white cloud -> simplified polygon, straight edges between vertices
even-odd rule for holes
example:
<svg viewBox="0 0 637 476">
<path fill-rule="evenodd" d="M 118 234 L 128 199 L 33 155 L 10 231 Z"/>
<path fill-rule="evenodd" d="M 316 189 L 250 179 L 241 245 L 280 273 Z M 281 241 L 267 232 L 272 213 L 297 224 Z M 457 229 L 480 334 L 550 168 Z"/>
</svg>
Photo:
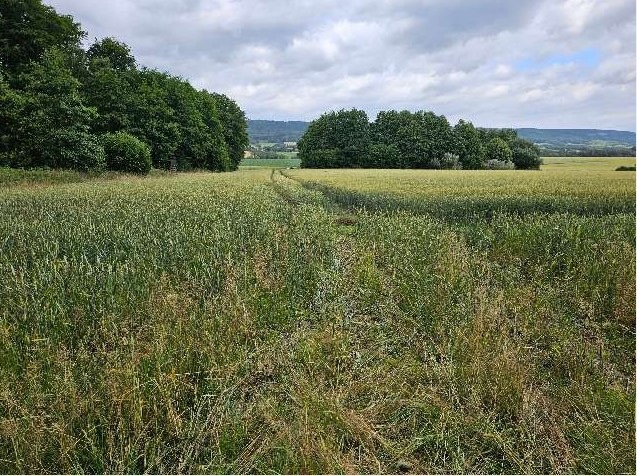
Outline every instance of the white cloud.
<svg viewBox="0 0 637 476">
<path fill-rule="evenodd" d="M 635 4 L 633 0 L 519 0 L 514 2 L 449 0 L 314 1 L 308 0 L 175 0 L 112 0 L 108 2 L 88 2 L 84 0 L 46 0 L 62 13 L 71 13 L 89 31 L 89 38 L 114 36 L 130 45 L 139 63 L 188 78 L 198 87 L 227 93 L 236 99 L 251 118 L 312 119 L 326 110 L 353 107 L 365 109 L 372 118 L 381 109 L 429 109 L 454 121 L 462 117 L 482 126 L 593 127 L 635 130 Z"/>
</svg>

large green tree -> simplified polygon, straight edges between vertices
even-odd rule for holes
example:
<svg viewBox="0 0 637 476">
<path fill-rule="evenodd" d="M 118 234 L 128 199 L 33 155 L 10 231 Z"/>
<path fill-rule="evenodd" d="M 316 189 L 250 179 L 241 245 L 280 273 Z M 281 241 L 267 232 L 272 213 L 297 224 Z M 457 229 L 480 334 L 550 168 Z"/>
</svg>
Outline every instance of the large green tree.
<svg viewBox="0 0 637 476">
<path fill-rule="evenodd" d="M 79 49 L 80 41 L 85 35 L 79 24 L 75 22 L 71 16 L 58 14 L 52 7 L 43 4 L 41 0 L 1 0 L 0 5 L 0 67 L 12 78 L 31 63 L 39 61 L 48 49 L 54 48 L 63 49 Z"/>
<path fill-rule="evenodd" d="M 485 160 L 485 146 L 480 135 L 479 131 L 475 128 L 471 122 L 461 120 L 454 126 L 453 133 L 453 152 L 459 156 L 459 161 L 464 169 L 478 169 L 483 167 Z"/>
<path fill-rule="evenodd" d="M 415 134 L 417 147 L 417 154 L 412 164 L 413 168 L 430 168 L 435 164 L 440 163 L 445 153 L 451 151 L 453 139 L 451 127 L 445 116 L 439 116 L 430 111 L 419 111 L 413 115 L 417 126 Z"/>
<path fill-rule="evenodd" d="M 41 63 L 34 63 L 19 79 L 22 86 L 22 96 L 24 100 L 22 111 L 22 121 L 19 127 L 22 136 L 14 140 L 18 150 L 15 157 L 18 166 L 44 166 L 85 170 L 104 167 L 104 153 L 97 139 L 91 132 L 90 127 L 97 114 L 96 110 L 85 105 L 82 100 L 79 89 L 80 84 L 70 71 L 64 51 L 56 49 L 46 51 Z"/>
<path fill-rule="evenodd" d="M 216 102 L 216 111 L 223 129 L 223 136 L 226 143 L 230 161 L 230 166 L 231 170 L 236 170 L 244 155 L 244 151 L 248 148 L 249 142 L 247 127 L 247 121 L 244 113 L 235 101 L 223 94 L 210 93 Z"/>
<path fill-rule="evenodd" d="M 370 124 L 366 113 L 361 110 L 353 109 L 347 110 L 334 111 L 324 114 L 310 124 L 306 132 L 298 144 L 301 163 L 303 167 L 316 167 L 335 168 L 368 166 L 370 147 Z"/>
<path fill-rule="evenodd" d="M 132 76 L 131 81 L 132 92 L 130 105 L 127 114 L 129 125 L 128 132 L 141 139 L 150 146 L 153 164 L 156 168 L 169 168 L 171 160 L 177 159 L 176 152 L 181 141 L 181 131 L 174 112 L 168 103 L 168 89 L 167 84 L 168 78 L 166 74 L 152 70 L 143 70 Z"/>
<path fill-rule="evenodd" d="M 135 93 L 133 86 L 135 71 L 121 71 L 112 67 L 112 63 L 108 59 L 100 57 L 95 57 L 88 62 L 88 68 L 81 86 L 82 95 L 87 105 L 94 107 L 99 112 L 93 123 L 93 130 L 97 133 L 106 133 L 127 130 L 131 127 L 131 116 L 133 112 L 133 105 L 135 101 L 133 97 Z"/>
<path fill-rule="evenodd" d="M 391 109 L 390 111 L 380 111 L 371 127 L 371 138 L 372 142 L 371 149 L 374 160 L 382 163 L 382 166 L 389 168 L 404 168 L 411 167 L 413 163 L 417 161 L 419 156 L 418 145 L 415 139 L 419 132 L 412 113 L 405 110 L 399 112 Z"/>
</svg>

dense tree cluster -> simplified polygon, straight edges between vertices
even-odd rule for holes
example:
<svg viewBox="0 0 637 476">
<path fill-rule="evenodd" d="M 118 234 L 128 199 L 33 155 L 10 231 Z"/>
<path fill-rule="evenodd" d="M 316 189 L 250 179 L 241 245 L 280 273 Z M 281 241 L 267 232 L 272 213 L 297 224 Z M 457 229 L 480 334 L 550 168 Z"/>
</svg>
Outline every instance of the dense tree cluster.
<svg viewBox="0 0 637 476">
<path fill-rule="evenodd" d="M 354 109 L 327 113 L 311 123 L 298 145 L 302 167 L 317 168 L 363 167 L 368 168 L 396 168 L 513 169 L 538 169 L 541 163 L 539 149 L 531 142 L 521 139 L 513 129 L 479 129 L 462 119 L 453 127 L 444 116 L 439 116 L 431 112 L 381 111 L 374 122 L 370 123 L 366 113 L 361 110 Z"/>
<path fill-rule="evenodd" d="M 148 147 L 153 167 L 166 168 L 176 159 L 178 169 L 200 168 L 223 171 L 236 169 L 248 144 L 246 117 L 235 102 L 224 95 L 197 90 L 184 80 L 166 73 L 139 67 L 127 46 L 111 37 L 97 41 L 85 51 L 80 46 L 85 34 L 71 16 L 59 15 L 52 7 L 42 4 L 42 0 L 3 0 L 0 4 L 0 166 L 23 167 L 51 167 L 84 170 L 115 166 L 121 170 L 147 171 L 148 167 L 140 162 L 129 167 L 121 162 L 126 158 L 120 154 L 115 162 L 108 159 L 103 145 L 135 144 L 137 152 L 129 156 L 140 158 L 139 151 Z"/>
</svg>

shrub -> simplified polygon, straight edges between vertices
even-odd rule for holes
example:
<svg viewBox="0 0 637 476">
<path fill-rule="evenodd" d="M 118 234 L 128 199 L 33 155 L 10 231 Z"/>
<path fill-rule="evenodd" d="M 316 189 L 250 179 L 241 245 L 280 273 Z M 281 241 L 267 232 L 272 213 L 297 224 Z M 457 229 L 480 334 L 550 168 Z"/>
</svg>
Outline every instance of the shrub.
<svg viewBox="0 0 637 476">
<path fill-rule="evenodd" d="M 485 168 L 491 170 L 511 170 L 515 168 L 514 163 L 509 160 L 505 161 L 496 159 L 488 159 L 485 164 Z"/>
<path fill-rule="evenodd" d="M 636 171 L 636 167 L 634 166 L 620 166 L 615 169 L 617 171 Z"/>
<path fill-rule="evenodd" d="M 102 136 L 102 142 L 106 155 L 107 169 L 144 175 L 149 173 L 152 165 L 150 149 L 146 144 L 134 136 L 124 132 L 106 134 Z"/>
<path fill-rule="evenodd" d="M 512 144 L 511 148 L 512 152 L 512 159 L 516 169 L 539 169 L 542 162 L 540 155 L 539 148 L 531 142 L 517 138 Z"/>
<path fill-rule="evenodd" d="M 438 162 L 439 164 L 439 168 L 444 169 L 458 170 L 462 169 L 462 164 L 460 163 L 460 159 L 459 155 L 447 152 L 446 152 Z"/>
</svg>

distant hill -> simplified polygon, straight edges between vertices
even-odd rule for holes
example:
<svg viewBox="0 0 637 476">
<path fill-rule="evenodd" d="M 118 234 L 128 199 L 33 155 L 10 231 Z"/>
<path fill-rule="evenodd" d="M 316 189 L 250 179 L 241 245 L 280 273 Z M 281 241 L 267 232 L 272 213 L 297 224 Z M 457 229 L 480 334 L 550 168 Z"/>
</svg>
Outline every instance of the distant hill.
<svg viewBox="0 0 637 476">
<path fill-rule="evenodd" d="M 310 122 L 298 121 L 282 121 L 260 120 L 248 120 L 248 132 L 250 143 L 255 144 L 262 142 L 270 143 L 295 142 L 304 134 Z"/>
<path fill-rule="evenodd" d="M 587 129 L 544 129 L 522 128 L 517 130 L 519 136 L 535 143 L 541 148 L 544 155 L 581 155 L 585 156 L 610 155 L 635 155 L 636 132 L 609 130 Z"/>
<path fill-rule="evenodd" d="M 533 142 L 539 146 L 545 155 L 634 155 L 636 140 L 636 132 L 611 130 L 587 129 L 554 129 L 520 128 L 517 130 L 520 137 Z M 248 120 L 248 132 L 250 141 L 253 145 L 262 142 L 270 143 L 297 142 L 307 129 L 310 122 L 296 121 Z"/>
<path fill-rule="evenodd" d="M 519 136 L 540 145 L 584 145 L 593 146 L 597 145 L 616 146 L 632 146 L 636 144 L 636 136 L 635 132 L 611 130 L 585 129 L 549 129 L 521 128 L 517 130 Z"/>
</svg>

